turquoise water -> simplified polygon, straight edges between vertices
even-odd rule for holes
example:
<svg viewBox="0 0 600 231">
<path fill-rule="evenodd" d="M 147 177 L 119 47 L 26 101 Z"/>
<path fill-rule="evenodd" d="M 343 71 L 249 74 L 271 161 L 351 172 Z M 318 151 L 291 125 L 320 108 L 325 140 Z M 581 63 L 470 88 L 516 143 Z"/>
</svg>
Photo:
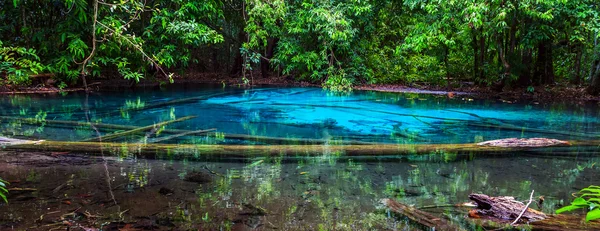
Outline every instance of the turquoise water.
<svg viewBox="0 0 600 231">
<path fill-rule="evenodd" d="M 215 128 L 219 133 L 291 138 L 305 138 L 329 140 L 351 140 L 392 143 L 469 143 L 509 137 L 543 137 L 569 140 L 588 139 L 598 136 L 599 114 L 598 105 L 549 104 L 542 102 L 523 104 L 489 100 L 471 100 L 467 94 L 450 99 L 445 96 L 356 91 L 350 94 L 340 95 L 324 91 L 318 88 L 261 88 L 247 89 L 180 86 L 168 89 L 131 92 L 106 92 L 90 94 L 87 98 L 81 93 L 70 93 L 64 96 L 56 95 L 29 95 L 7 96 L 0 98 L 0 115 L 40 120 L 87 121 L 121 125 L 146 126 L 187 116 L 197 116 L 192 119 L 168 125 L 168 129 L 198 130 Z M 30 124 L 4 118 L 0 132 L 2 136 L 51 140 L 76 141 L 97 137 L 96 132 L 88 126 L 60 126 L 50 123 L 42 124 Z M 169 139 L 166 143 L 246 143 L 251 144 L 257 142 L 223 139 L 217 140 L 199 136 Z M 139 142 L 144 138 L 159 138 L 170 134 L 141 133 L 122 137 L 120 141 Z M 188 101 L 176 104 L 151 107 L 156 104 L 205 95 L 215 95 L 207 99 Z M 102 136 L 115 130 L 99 129 Z"/>
<path fill-rule="evenodd" d="M 10 191 L 8 204 L 0 203 L 0 230 L 49 230 L 56 227 L 117 229 L 117 225 L 160 230 L 413 230 L 422 228 L 390 213 L 378 202 L 383 198 L 390 198 L 451 220 L 469 230 L 474 228 L 465 220 L 467 209 L 446 206 L 468 201 L 468 195 L 475 192 L 496 196 L 513 196 L 525 201 L 533 189 L 536 197 L 545 196 L 545 203 L 533 207 L 549 214 L 574 199 L 571 194 L 587 186 L 600 184 L 600 160 L 596 146 L 585 149 L 568 149 L 513 152 L 493 155 L 437 151 L 427 155 L 410 155 L 367 158 L 324 154 L 313 157 L 289 158 L 278 156 L 241 159 L 179 160 L 151 160 L 127 156 L 87 157 L 85 153 L 0 151 L 0 177 L 10 182 L 10 187 L 35 189 L 35 191 Z M 599 107 L 594 103 L 551 103 L 545 102 L 515 103 L 497 100 L 476 100 L 465 94 L 451 99 L 443 95 L 408 94 L 359 91 L 341 95 L 314 88 L 224 88 L 211 86 L 175 85 L 167 88 L 120 92 L 72 93 L 64 95 L 21 95 L 0 97 L 0 136 L 27 139 L 81 141 L 129 130 L 97 127 L 98 133 L 89 126 L 55 121 L 93 122 L 141 127 L 190 116 L 195 118 L 166 125 L 164 129 L 191 131 L 215 128 L 217 133 L 178 137 L 158 142 L 180 144 L 271 144 L 271 139 L 226 138 L 225 134 L 282 138 L 318 139 L 326 142 L 350 141 L 413 144 L 469 143 L 509 137 L 541 137 L 574 140 L 598 139 Z M 149 143 L 176 134 L 157 128 L 116 138 L 110 142 Z M 198 171 L 211 179 L 206 182 L 189 182 L 187 175 Z M 87 217 L 83 211 L 99 217 Z"/>
</svg>

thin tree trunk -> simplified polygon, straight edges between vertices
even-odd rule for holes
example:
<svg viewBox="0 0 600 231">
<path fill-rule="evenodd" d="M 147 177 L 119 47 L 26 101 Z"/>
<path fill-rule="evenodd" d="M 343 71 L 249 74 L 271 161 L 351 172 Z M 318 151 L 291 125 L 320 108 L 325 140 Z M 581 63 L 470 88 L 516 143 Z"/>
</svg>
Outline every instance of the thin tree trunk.
<svg viewBox="0 0 600 231">
<path fill-rule="evenodd" d="M 480 62 L 481 67 L 479 71 L 479 77 L 480 79 L 484 79 L 485 55 L 485 37 L 483 33 L 483 28 L 481 28 L 480 31 L 480 39 L 479 43 L 480 47 Z"/>
<path fill-rule="evenodd" d="M 270 60 L 274 55 L 274 50 L 279 40 L 278 38 L 271 38 L 269 39 L 268 39 L 264 57 L 260 59 L 261 73 L 262 77 L 267 79 L 271 70 L 270 65 L 271 64 Z"/>
<path fill-rule="evenodd" d="M 480 67 L 479 58 L 479 54 L 476 30 L 474 29 L 472 29 L 472 36 L 473 54 L 474 65 L 473 68 L 473 77 L 477 77 L 479 72 Z"/>
<path fill-rule="evenodd" d="M 590 75 L 591 83 L 589 87 L 588 85 L 587 91 L 589 94 L 594 95 L 600 95 L 600 58 L 596 58 L 592 66 L 592 69 Z M 600 56 L 600 53 L 596 55 Z"/>
<path fill-rule="evenodd" d="M 448 58 L 449 54 L 449 50 L 448 46 L 445 46 L 444 49 L 444 63 L 446 71 L 447 89 L 448 92 L 451 91 L 450 75 L 449 64 Z"/>
<path fill-rule="evenodd" d="M 572 81 L 573 84 L 579 85 L 581 82 L 581 62 L 583 50 L 583 46 L 579 45 L 578 45 L 576 49 L 577 49 L 577 52 L 575 60 L 574 69 L 574 77 Z"/>
<path fill-rule="evenodd" d="M 534 77 L 536 84 L 549 84 L 554 83 L 554 74 L 552 54 L 552 45 L 550 40 L 546 40 L 538 43 L 538 55 L 535 66 Z"/>
</svg>

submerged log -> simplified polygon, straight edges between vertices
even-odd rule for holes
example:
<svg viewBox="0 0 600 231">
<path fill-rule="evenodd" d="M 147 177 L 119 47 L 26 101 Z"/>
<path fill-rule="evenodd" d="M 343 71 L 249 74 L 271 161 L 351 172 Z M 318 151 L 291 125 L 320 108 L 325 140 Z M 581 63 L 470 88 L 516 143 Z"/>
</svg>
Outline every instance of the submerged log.
<svg viewBox="0 0 600 231">
<path fill-rule="evenodd" d="M 114 133 L 112 134 L 108 134 L 100 137 L 92 138 L 83 141 L 104 141 L 120 137 L 127 135 L 136 133 L 167 125 L 172 123 L 179 122 L 191 119 L 197 117 L 195 116 L 187 116 L 177 119 L 163 122 L 152 125 L 141 127 L 134 129 L 126 131 Z"/>
<path fill-rule="evenodd" d="M 271 144 L 318 144 L 322 144 L 357 145 L 382 145 L 385 143 L 364 142 L 360 141 L 346 140 L 329 140 L 321 139 L 299 138 L 291 138 L 273 137 L 261 136 L 238 134 L 234 134 L 222 133 L 221 136 L 225 139 L 243 140 L 259 142 Z M 217 136 L 217 133 L 208 133 L 209 136 Z"/>
<path fill-rule="evenodd" d="M 504 154 L 511 154 L 517 150 L 521 151 L 534 150 L 539 148 L 519 148 L 484 146 L 473 143 L 465 144 L 389 144 L 367 145 L 209 145 L 187 144 L 151 144 L 129 143 L 91 142 L 38 141 L 30 141 L 13 145 L 6 145 L 4 149 L 19 150 L 27 150 L 99 154 L 103 152 L 112 152 L 116 154 L 126 154 L 137 155 L 143 158 L 162 158 L 166 157 L 175 159 L 190 158 L 222 157 L 249 158 L 257 156 L 287 156 L 291 157 L 302 156 L 318 156 L 332 154 L 347 156 L 387 156 L 410 155 L 426 155 L 440 153 Z M 598 145 L 598 142 L 590 142 L 586 145 Z"/>
<path fill-rule="evenodd" d="M 451 223 L 451 222 L 445 219 L 441 218 L 420 210 L 416 208 L 402 204 L 392 199 L 383 199 L 381 202 L 392 211 L 406 217 L 412 221 L 422 225 L 432 230 L 465 230 L 460 227 Z"/>
<path fill-rule="evenodd" d="M 541 138 L 521 138 L 523 139 L 515 138 L 505 138 L 507 139 L 492 140 L 478 143 L 478 145 L 485 146 L 508 147 L 540 147 L 561 146 L 570 146 L 570 142 L 555 139 Z"/>
<path fill-rule="evenodd" d="M 200 130 L 194 131 L 190 131 L 184 132 L 177 134 L 169 136 L 157 138 L 150 140 L 146 143 L 158 143 L 173 139 L 185 136 L 200 134 L 204 134 L 209 132 L 213 132 L 217 130 L 214 128 L 210 129 Z"/>
<path fill-rule="evenodd" d="M 18 143 L 14 145 L 6 145 L 4 149 L 17 150 L 30 150 L 60 152 L 67 152 L 97 154 L 109 151 L 120 155 L 124 152 L 146 158 L 159 158 L 167 156 L 173 158 L 229 157 L 249 158 L 257 156 L 318 156 L 330 153 L 337 153 L 348 156 L 380 156 L 432 154 L 442 152 L 462 152 L 495 153 L 507 152 L 513 150 L 509 148 L 480 146 L 476 144 L 442 144 L 438 145 L 426 144 L 413 145 L 409 144 L 357 145 L 206 145 L 184 144 L 152 144 L 130 143 L 84 142 L 42 141 L 44 140 Z"/>
<path fill-rule="evenodd" d="M 161 133 L 176 134 L 187 134 L 184 136 L 189 136 L 201 134 L 214 137 L 218 135 L 228 139 L 253 141 L 268 144 L 328 144 L 326 143 L 335 144 L 380 144 L 380 143 L 356 141 L 350 140 L 333 140 L 317 139 L 295 138 L 272 137 L 264 136 L 259 136 L 240 134 L 222 133 L 218 134 L 213 132 L 202 132 L 177 129 L 166 129 L 161 131 Z M 123 125 L 114 124 L 96 123 L 74 121 L 56 120 L 38 120 L 34 118 L 25 118 L 4 116 L 0 116 L 0 120 L 13 121 L 18 121 L 29 124 L 36 124 L 48 126 L 65 127 L 70 128 L 74 126 L 80 126 L 89 127 L 93 126 L 102 130 L 132 130 L 140 128 L 139 126 Z M 158 139 L 151 142 L 152 143 L 158 143 L 168 139 L 156 138 Z M 170 139 L 182 136 L 176 136 L 168 138 Z"/>
</svg>

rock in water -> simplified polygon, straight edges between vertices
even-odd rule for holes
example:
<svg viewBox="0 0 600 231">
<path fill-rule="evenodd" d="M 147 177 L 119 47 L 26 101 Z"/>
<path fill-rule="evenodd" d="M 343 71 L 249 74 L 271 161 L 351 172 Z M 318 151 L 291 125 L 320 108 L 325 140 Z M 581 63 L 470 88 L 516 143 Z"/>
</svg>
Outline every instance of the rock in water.
<svg viewBox="0 0 600 231">
<path fill-rule="evenodd" d="M 184 179 L 185 181 L 197 183 L 202 184 L 208 183 L 212 182 L 212 176 L 207 173 L 203 172 L 193 171 L 186 174 L 186 175 Z"/>
</svg>

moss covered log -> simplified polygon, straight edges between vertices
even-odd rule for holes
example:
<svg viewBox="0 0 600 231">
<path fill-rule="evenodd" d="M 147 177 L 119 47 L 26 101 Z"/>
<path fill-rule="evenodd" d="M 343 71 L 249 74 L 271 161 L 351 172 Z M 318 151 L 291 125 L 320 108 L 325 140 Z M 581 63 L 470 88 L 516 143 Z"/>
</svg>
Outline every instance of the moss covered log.
<svg viewBox="0 0 600 231">
<path fill-rule="evenodd" d="M 21 142 L 14 145 L 6 145 L 4 149 L 17 150 L 68 152 L 92 154 L 133 155 L 144 158 L 166 158 L 181 159 L 186 158 L 223 157 L 248 158 L 258 156 L 318 156 L 326 154 L 349 156 L 386 156 L 409 155 L 419 155 L 440 153 L 503 154 L 511 154 L 517 151 L 531 151 L 543 149 L 549 151 L 555 148 L 564 148 L 566 147 L 529 147 L 525 148 L 515 147 L 504 147 L 484 146 L 475 143 L 461 144 L 389 144 L 367 145 L 205 145 L 183 144 L 152 144 L 130 143 L 88 142 L 42 141 L 30 141 L 25 143 Z M 600 141 L 582 141 L 575 144 L 582 146 L 597 146 Z M 576 148 L 572 146 L 567 148 Z"/>
</svg>

